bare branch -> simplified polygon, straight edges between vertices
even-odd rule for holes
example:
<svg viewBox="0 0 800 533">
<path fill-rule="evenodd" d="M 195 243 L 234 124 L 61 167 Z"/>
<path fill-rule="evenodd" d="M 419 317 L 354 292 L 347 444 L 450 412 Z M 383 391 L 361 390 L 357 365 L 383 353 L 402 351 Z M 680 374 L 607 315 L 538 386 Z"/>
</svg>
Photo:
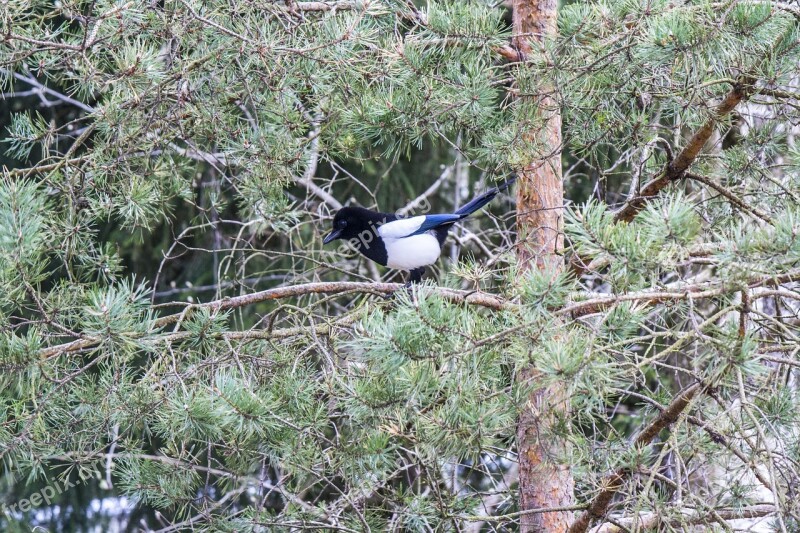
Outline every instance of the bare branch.
<svg viewBox="0 0 800 533">
<path fill-rule="evenodd" d="M 312 128 L 308 135 L 309 141 L 309 152 L 307 158 L 306 170 L 302 176 L 297 176 L 294 178 L 297 183 L 305 187 L 332 209 L 337 210 L 342 208 L 342 204 L 329 193 L 314 183 L 313 179 L 317 171 L 320 154 L 320 149 L 319 144 L 322 116 L 319 112 L 311 121 Z"/>
<path fill-rule="evenodd" d="M 426 201 L 428 197 L 437 191 L 440 187 L 449 177 L 453 169 L 453 165 L 448 165 L 443 171 L 434 183 L 429 186 L 425 191 L 416 198 L 397 211 L 396 214 L 403 216 L 415 210 L 421 204 Z"/>
<path fill-rule="evenodd" d="M 590 533 L 623 533 L 627 528 L 635 526 L 639 531 L 656 530 L 659 525 L 666 524 L 675 527 L 687 525 L 703 524 L 708 520 L 709 514 L 696 509 L 680 509 L 677 516 L 665 517 L 658 513 L 643 513 L 633 517 L 614 519 L 615 524 L 607 523 L 592 529 Z M 714 512 L 724 520 L 731 520 L 755 518 L 771 515 L 778 511 L 774 505 L 768 504 L 762 504 L 739 508 L 718 509 Z"/>
<path fill-rule="evenodd" d="M 11 74 L 14 78 L 27 84 L 33 87 L 42 93 L 52 96 L 65 103 L 72 105 L 90 113 L 94 112 L 94 108 L 86 104 L 45 86 L 42 84 L 32 76 L 26 76 L 15 72 L 11 72 L 7 69 L 0 67 L 0 71 L 5 75 Z"/>
<path fill-rule="evenodd" d="M 291 2 L 288 10 L 295 10 L 305 12 L 321 12 L 345 10 L 353 9 L 356 5 L 356 2 L 344 1 L 332 1 L 328 2 L 322 1 L 311 1 L 307 2 Z"/>
</svg>

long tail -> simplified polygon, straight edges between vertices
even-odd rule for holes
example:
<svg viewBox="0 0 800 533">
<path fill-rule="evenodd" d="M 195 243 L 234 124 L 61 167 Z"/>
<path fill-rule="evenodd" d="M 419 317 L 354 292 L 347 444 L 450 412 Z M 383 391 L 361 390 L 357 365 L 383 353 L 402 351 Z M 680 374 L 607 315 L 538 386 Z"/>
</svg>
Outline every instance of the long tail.
<svg viewBox="0 0 800 533">
<path fill-rule="evenodd" d="M 487 191 L 473 199 L 455 212 L 455 214 L 460 215 L 463 219 L 480 209 L 487 204 L 500 192 L 506 189 L 517 180 L 517 174 L 513 174 L 510 178 L 503 183 Z"/>
</svg>

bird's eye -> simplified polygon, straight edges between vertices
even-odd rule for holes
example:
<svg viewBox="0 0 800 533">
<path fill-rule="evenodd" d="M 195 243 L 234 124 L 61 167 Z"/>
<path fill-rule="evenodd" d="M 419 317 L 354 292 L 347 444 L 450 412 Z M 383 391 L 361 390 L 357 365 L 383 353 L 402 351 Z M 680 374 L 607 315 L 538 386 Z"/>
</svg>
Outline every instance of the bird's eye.
<svg viewBox="0 0 800 533">
<path fill-rule="evenodd" d="M 337 223 L 337 227 L 341 229 L 345 228 L 347 225 L 347 221 L 345 220 L 339 220 Z"/>
</svg>

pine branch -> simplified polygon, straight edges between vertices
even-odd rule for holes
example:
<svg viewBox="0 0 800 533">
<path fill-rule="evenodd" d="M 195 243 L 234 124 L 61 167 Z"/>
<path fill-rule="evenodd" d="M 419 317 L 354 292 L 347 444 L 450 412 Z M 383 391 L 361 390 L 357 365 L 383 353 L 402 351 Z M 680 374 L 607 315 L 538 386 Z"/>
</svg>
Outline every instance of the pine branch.
<svg viewBox="0 0 800 533">
<path fill-rule="evenodd" d="M 607 523 L 592 529 L 590 533 L 621 533 L 633 527 L 640 531 L 645 531 L 657 529 L 659 525 L 668 525 L 678 528 L 682 526 L 702 524 L 707 523 L 710 514 L 696 509 L 679 509 L 679 515 L 665 518 L 659 513 L 643 513 L 634 517 L 615 519 L 615 524 Z M 769 504 L 759 504 L 746 507 L 719 509 L 715 510 L 715 514 L 724 520 L 748 519 L 767 516 L 779 512 L 775 505 Z"/>
<path fill-rule="evenodd" d="M 208 18 L 201 15 L 193 9 L 191 5 L 184 0 L 180 0 L 180 2 L 188 11 L 192 17 L 206 25 L 212 27 L 229 36 L 251 45 L 258 46 L 259 43 L 248 37 L 237 33 Z"/>
<path fill-rule="evenodd" d="M 696 416 L 690 415 L 685 418 L 688 423 L 701 429 L 705 432 L 713 442 L 725 448 L 740 460 L 743 465 L 750 470 L 753 475 L 767 490 L 771 490 L 772 486 L 770 482 L 758 468 L 752 460 L 752 457 L 748 457 L 745 453 L 733 444 L 732 439 L 724 435 L 714 428 L 706 421 Z M 662 412 L 667 408 L 648 396 L 634 393 L 627 391 L 629 395 L 645 402 Z M 772 358 L 765 356 L 761 357 L 766 360 L 773 360 L 781 358 Z M 787 363 L 787 360 L 780 360 L 775 362 Z"/>
<path fill-rule="evenodd" d="M 163 317 L 154 321 L 154 327 L 158 328 L 178 322 L 186 314 L 187 310 L 195 310 L 203 308 L 216 312 L 237 308 L 266 301 L 313 294 L 335 294 L 349 292 L 367 293 L 381 295 L 389 295 L 403 288 L 403 284 L 395 283 L 340 282 L 318 282 L 275 288 L 230 298 L 225 298 L 207 303 L 188 306 L 183 312 Z M 455 303 L 466 303 L 499 310 L 504 308 L 506 304 L 503 300 L 491 294 L 474 291 L 464 291 L 435 287 L 433 292 Z"/>
<path fill-rule="evenodd" d="M 554 507 L 532 509 L 500 515 L 460 515 L 456 518 L 469 522 L 508 522 L 525 515 L 569 511 L 578 511 L 587 509 L 587 505 L 578 505 Z"/>
<path fill-rule="evenodd" d="M 645 206 L 648 202 L 674 181 L 684 178 L 687 170 L 694 162 L 704 146 L 713 133 L 718 122 L 730 114 L 739 103 L 747 100 L 754 91 L 755 78 L 750 77 L 744 77 L 739 80 L 716 108 L 713 114 L 692 136 L 686 145 L 670 164 L 664 169 L 660 175 L 645 185 L 640 191 L 638 195 L 627 200 L 614 216 L 615 222 L 630 222 Z"/>
<path fill-rule="evenodd" d="M 794 92 L 781 89 L 759 88 L 757 91 L 758 94 L 772 97 L 776 99 L 783 100 L 800 100 L 800 92 Z"/>
<path fill-rule="evenodd" d="M 190 313 L 199 309 L 209 309 L 214 313 L 267 301 L 314 294 L 363 293 L 381 295 L 390 295 L 406 286 L 396 283 L 350 282 L 318 282 L 275 288 L 235 297 L 224 298 L 203 304 L 189 305 L 181 312 L 159 318 L 153 322 L 152 329 L 157 329 L 183 321 Z M 465 291 L 436 287 L 421 289 L 428 290 L 455 303 L 462 303 L 500 310 L 514 305 L 492 294 L 476 291 Z M 102 340 L 94 337 L 86 337 L 62 344 L 42 349 L 38 353 L 40 360 L 97 346 Z M 252 331 L 240 335 L 254 338 L 258 335 Z M 183 338 L 178 332 L 172 340 L 179 340 Z M 234 338 L 238 332 L 229 334 Z"/>
<path fill-rule="evenodd" d="M 55 163 L 40 165 L 28 168 L 21 168 L 9 170 L 6 174 L 10 177 L 14 178 L 19 177 L 25 177 L 36 174 L 40 174 L 50 172 L 58 169 L 64 166 L 74 166 L 88 159 L 88 155 L 67 159 L 61 159 Z"/>
<path fill-rule="evenodd" d="M 293 181 L 306 188 L 331 208 L 336 210 L 341 209 L 342 204 L 329 193 L 314 183 L 313 178 L 316 172 L 319 155 L 319 131 L 317 126 L 316 135 L 310 135 L 310 146 L 309 161 L 306 172 L 301 176 L 295 176 Z M 228 160 L 223 153 L 211 153 L 200 150 L 196 148 L 184 148 L 172 142 L 168 142 L 167 145 L 178 154 L 189 159 L 206 162 L 222 173 L 221 167 L 229 166 Z M 187 140 L 183 139 L 183 142 L 189 143 Z"/>
<path fill-rule="evenodd" d="M 245 475 L 238 474 L 227 470 L 196 464 L 164 455 L 157 455 L 125 452 L 121 453 L 110 452 L 106 454 L 86 454 L 70 453 L 63 455 L 56 455 L 48 457 L 48 459 L 73 463 L 77 461 L 91 462 L 99 457 L 120 460 L 127 460 L 150 461 L 156 462 L 184 470 L 190 470 L 236 481 L 242 481 L 249 484 L 259 486 L 278 493 L 288 501 L 297 505 L 306 511 L 317 515 L 326 520 L 330 517 L 320 508 L 308 503 L 295 494 L 288 491 L 281 482 L 274 484 L 267 480 Z"/>
<path fill-rule="evenodd" d="M 671 301 L 696 300 L 714 298 L 730 292 L 736 292 L 736 289 L 724 283 L 703 283 L 674 285 L 672 290 L 648 290 L 624 294 L 599 295 L 588 300 L 569 305 L 560 310 L 556 314 L 577 318 L 605 310 L 619 303 L 627 301 L 635 302 L 639 304 L 652 305 Z M 754 275 L 746 281 L 747 287 L 752 288 L 767 285 L 777 285 L 796 281 L 800 281 L 800 270 L 795 269 L 779 276 L 763 275 Z M 755 299 L 763 296 L 758 294 L 751 297 Z M 789 297 L 790 292 L 784 296 Z M 771 296 L 767 293 L 764 297 Z"/>
<path fill-rule="evenodd" d="M 317 1 L 310 1 L 308 2 L 290 2 L 288 9 L 292 11 L 296 10 L 306 12 L 321 12 L 345 10 L 352 9 L 357 6 L 355 2 L 345 1 L 335 1 L 331 2 Z"/>
<path fill-rule="evenodd" d="M 613 497 L 622 487 L 624 481 L 630 472 L 628 468 L 622 467 L 604 478 L 600 484 L 602 488 L 592 501 L 588 509 L 570 526 L 568 533 L 584 533 L 593 521 L 599 520 L 604 517 Z M 706 387 L 698 383 L 689 387 L 682 392 L 646 427 L 637 435 L 632 444 L 632 448 L 645 446 L 663 430 L 670 427 L 675 422 L 697 394 L 703 391 Z"/>
<path fill-rule="evenodd" d="M 152 328 L 158 329 L 181 321 L 192 312 L 203 307 L 215 312 L 238 308 L 266 301 L 315 294 L 363 293 L 368 294 L 389 295 L 403 288 L 403 284 L 393 283 L 350 282 L 318 282 L 275 288 L 230 298 L 225 298 L 202 304 L 188 305 L 182 312 L 162 317 L 154 321 Z M 655 291 L 649 290 L 625 294 L 615 294 L 577 293 L 576 297 L 591 294 L 592 298 L 554 310 L 555 316 L 565 316 L 574 319 L 606 310 L 622 302 L 635 302 L 645 305 L 653 305 L 670 301 L 699 300 L 718 297 L 735 289 L 721 283 L 698 283 L 686 285 L 678 285 L 672 290 Z M 426 287 L 420 290 L 427 290 L 454 303 L 460 303 L 488 308 L 496 311 L 516 309 L 520 304 L 486 292 L 457 290 L 440 287 Z M 100 343 L 100 339 L 88 337 L 42 349 L 38 353 L 40 360 L 93 347 Z M 780 276 L 755 275 L 747 280 L 748 287 L 752 288 L 767 285 L 777 285 L 800 280 L 800 270 L 793 270 Z M 260 334 L 253 332 L 231 332 L 224 335 L 233 338 L 258 338 Z M 179 340 L 185 338 L 176 332 L 171 340 Z M 763 295 L 755 294 L 751 297 L 758 300 Z M 767 292 L 762 297 L 772 297 L 773 293 Z M 793 293 L 785 293 L 783 297 L 791 297 Z"/>
<path fill-rule="evenodd" d="M 694 162 L 707 141 L 713 133 L 717 122 L 732 112 L 740 102 L 745 101 L 757 90 L 753 87 L 755 78 L 745 77 L 738 82 L 717 107 L 713 116 L 696 131 L 682 151 L 674 159 L 670 148 L 666 146 L 669 162 L 658 177 L 645 184 L 638 194 L 631 194 L 614 215 L 614 222 L 629 222 L 654 198 L 672 182 L 691 176 L 687 174 L 688 169 Z M 588 270 L 592 270 L 591 258 L 576 256 L 570 260 L 570 269 L 578 278 Z M 769 219 L 765 214 L 748 206 L 731 193 L 725 194 L 709 180 L 708 185 L 740 207 L 764 220 Z"/>
<path fill-rule="evenodd" d="M 9 32 L 2 34 L 2 41 L 5 42 L 16 40 L 42 47 L 45 49 L 54 50 L 84 51 L 86 49 L 81 46 L 69 44 L 64 42 L 48 41 L 29 37 Z"/>
</svg>

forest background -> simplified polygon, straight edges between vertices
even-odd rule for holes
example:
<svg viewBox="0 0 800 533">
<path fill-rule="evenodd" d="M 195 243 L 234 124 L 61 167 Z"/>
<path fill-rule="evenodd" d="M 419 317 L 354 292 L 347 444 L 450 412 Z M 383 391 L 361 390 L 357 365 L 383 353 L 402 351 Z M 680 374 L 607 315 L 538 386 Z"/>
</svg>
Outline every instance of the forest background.
<svg viewBox="0 0 800 533">
<path fill-rule="evenodd" d="M 0 4 L 0 119 L 3 133 L 0 188 L 0 525 L 4 530 L 117 528 L 130 530 L 561 531 L 707 528 L 800 531 L 800 424 L 798 319 L 800 240 L 799 110 L 800 8 L 791 2 L 630 0 L 610 2 L 454 0 L 208 1 L 8 0 Z M 515 171 L 521 176 L 513 190 L 452 231 L 440 261 L 419 288 L 398 292 L 401 275 L 374 266 L 347 248 L 322 248 L 332 213 L 346 203 L 408 214 L 452 210 Z"/>
</svg>

